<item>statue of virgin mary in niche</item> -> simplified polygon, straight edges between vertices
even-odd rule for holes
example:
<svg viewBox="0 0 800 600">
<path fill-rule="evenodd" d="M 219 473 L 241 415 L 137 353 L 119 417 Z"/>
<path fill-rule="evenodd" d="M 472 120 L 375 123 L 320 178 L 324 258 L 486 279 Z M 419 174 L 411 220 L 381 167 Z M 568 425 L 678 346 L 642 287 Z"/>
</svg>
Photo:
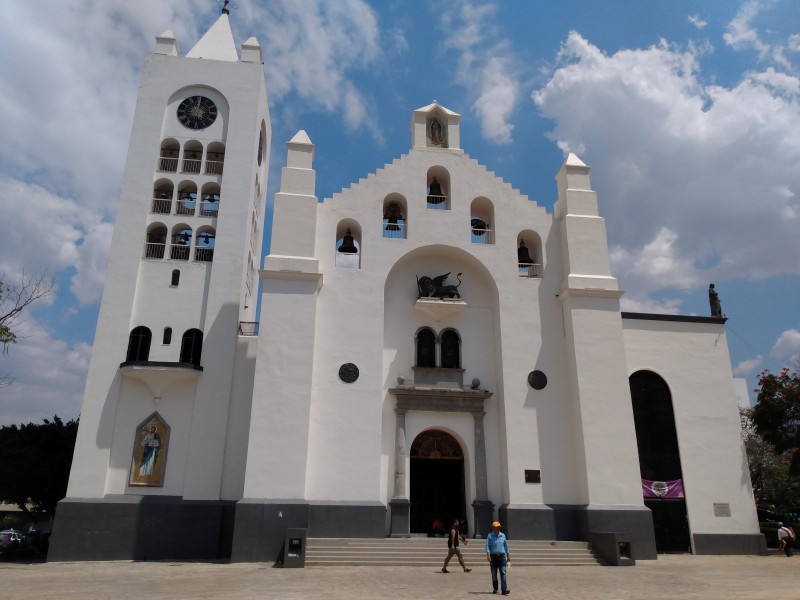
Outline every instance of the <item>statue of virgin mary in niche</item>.
<svg viewBox="0 0 800 600">
<path fill-rule="evenodd" d="M 432 144 L 437 146 L 442 145 L 443 141 L 443 129 L 441 124 L 437 118 L 433 118 L 430 123 L 430 139 Z"/>
</svg>

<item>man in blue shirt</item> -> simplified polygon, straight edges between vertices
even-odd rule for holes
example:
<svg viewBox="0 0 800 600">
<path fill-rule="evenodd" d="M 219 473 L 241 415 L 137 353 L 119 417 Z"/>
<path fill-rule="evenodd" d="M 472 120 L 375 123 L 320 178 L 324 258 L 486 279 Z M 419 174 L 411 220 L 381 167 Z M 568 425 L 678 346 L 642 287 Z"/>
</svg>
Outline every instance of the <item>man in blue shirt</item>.
<svg viewBox="0 0 800 600">
<path fill-rule="evenodd" d="M 493 532 L 489 533 L 486 539 L 486 550 L 487 560 L 490 564 L 493 589 L 493 593 L 497 594 L 498 588 L 498 583 L 497 572 L 500 571 L 500 580 L 502 595 L 508 595 L 510 591 L 507 586 L 507 566 L 510 562 L 510 558 L 506 536 L 500 531 L 501 525 L 498 521 L 492 523 Z"/>
</svg>

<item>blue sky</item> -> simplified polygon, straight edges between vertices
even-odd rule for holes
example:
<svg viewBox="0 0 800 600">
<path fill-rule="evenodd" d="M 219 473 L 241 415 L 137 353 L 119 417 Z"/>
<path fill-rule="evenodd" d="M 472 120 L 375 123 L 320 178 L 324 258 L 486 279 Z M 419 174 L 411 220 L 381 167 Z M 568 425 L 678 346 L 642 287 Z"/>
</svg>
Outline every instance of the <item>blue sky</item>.
<svg viewBox="0 0 800 600">
<path fill-rule="evenodd" d="M 254 34 L 263 48 L 273 130 L 268 207 L 278 185 L 287 140 L 304 128 L 316 145 L 317 195 L 326 198 L 408 151 L 410 112 L 435 100 L 462 115 L 462 148 L 548 211 L 556 198 L 553 177 L 570 150 L 592 167 L 591 177 L 608 230 L 613 272 L 624 290 L 623 310 L 708 315 L 707 284 L 715 282 L 726 316 L 733 371 L 753 386 L 760 369 L 778 370 L 800 353 L 800 227 L 800 8 L 794 0 L 644 1 L 515 0 L 493 1 L 241 0 L 230 18 L 238 44 Z M 0 374 L 14 377 L 13 385 L 0 389 L 0 424 L 38 421 L 54 414 L 71 419 L 79 414 L 142 62 L 158 34 L 171 28 L 185 54 L 219 15 L 220 4 L 208 0 L 37 0 L 7 4 L 0 31 L 8 57 L 0 67 L 0 176 L 5 193 L 1 195 L 0 273 L 5 281 L 46 270 L 58 280 L 58 295 L 36 306 L 15 325 L 21 339 L 0 360 Z"/>
</svg>

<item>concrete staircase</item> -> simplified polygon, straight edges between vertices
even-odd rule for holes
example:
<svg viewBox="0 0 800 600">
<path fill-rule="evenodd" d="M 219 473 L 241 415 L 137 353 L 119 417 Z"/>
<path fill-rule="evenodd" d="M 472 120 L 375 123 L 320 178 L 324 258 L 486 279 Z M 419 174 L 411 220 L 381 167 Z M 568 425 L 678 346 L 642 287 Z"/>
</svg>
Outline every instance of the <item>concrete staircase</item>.
<svg viewBox="0 0 800 600">
<path fill-rule="evenodd" d="M 407 538 L 368 539 L 348 538 L 308 538 L 305 563 L 307 567 L 314 566 L 405 566 L 441 568 L 448 551 L 446 538 L 411 537 Z M 588 542 L 576 541 L 559 541 L 509 540 L 509 547 L 513 567 L 532 566 L 580 565 L 595 566 L 607 564 L 593 550 Z M 460 544 L 466 565 L 471 568 L 486 566 L 484 539 L 473 539 L 466 545 Z M 452 571 L 460 571 L 457 558 L 453 557 L 448 569 Z"/>
</svg>

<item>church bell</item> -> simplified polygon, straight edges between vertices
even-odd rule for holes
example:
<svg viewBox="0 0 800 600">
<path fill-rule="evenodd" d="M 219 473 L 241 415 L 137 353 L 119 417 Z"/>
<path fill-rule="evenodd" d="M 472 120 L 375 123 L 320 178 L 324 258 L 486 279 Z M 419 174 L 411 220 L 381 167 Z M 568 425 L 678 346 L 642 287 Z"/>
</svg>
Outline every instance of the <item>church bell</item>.
<svg viewBox="0 0 800 600">
<path fill-rule="evenodd" d="M 358 252 L 357 248 L 354 244 L 354 239 L 349 228 L 348 228 L 343 238 L 342 245 L 338 248 L 338 252 L 343 253 L 353 254 Z"/>
<path fill-rule="evenodd" d="M 521 265 L 525 264 L 526 265 L 534 264 L 534 262 L 530 256 L 527 248 L 524 241 L 520 241 L 520 244 L 518 250 L 518 263 Z"/>
</svg>

